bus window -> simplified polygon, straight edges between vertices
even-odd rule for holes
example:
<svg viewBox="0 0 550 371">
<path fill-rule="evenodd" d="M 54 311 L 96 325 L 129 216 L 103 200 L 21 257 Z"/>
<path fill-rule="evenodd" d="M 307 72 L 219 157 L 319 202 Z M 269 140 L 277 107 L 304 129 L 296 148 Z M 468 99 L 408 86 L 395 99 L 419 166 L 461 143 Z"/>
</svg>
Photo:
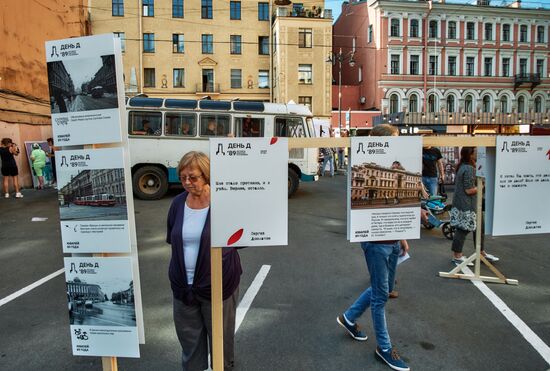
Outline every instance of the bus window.
<svg viewBox="0 0 550 371">
<path fill-rule="evenodd" d="M 230 115 L 203 114 L 200 120 L 201 124 L 200 129 L 200 135 L 209 137 L 212 136 L 227 136 L 230 132 Z"/>
<path fill-rule="evenodd" d="M 145 135 L 160 136 L 161 130 L 162 114 L 159 112 L 147 112 L 131 111 L 129 114 L 129 124 L 128 126 L 129 134 L 136 135 Z"/>
<path fill-rule="evenodd" d="M 275 136 L 282 137 L 306 137 L 306 131 L 302 119 L 298 117 L 286 118 L 280 117 L 276 117 L 275 122 Z"/>
<path fill-rule="evenodd" d="M 165 125 L 164 134 L 168 136 L 196 136 L 196 118 L 195 114 L 185 113 L 176 113 L 172 112 L 170 113 L 166 113 L 165 118 Z"/>
<path fill-rule="evenodd" d="M 245 118 L 239 117 L 235 118 L 235 122 L 236 128 L 235 127 L 237 137 L 264 137 L 264 119 L 259 118 L 243 117 Z"/>
</svg>

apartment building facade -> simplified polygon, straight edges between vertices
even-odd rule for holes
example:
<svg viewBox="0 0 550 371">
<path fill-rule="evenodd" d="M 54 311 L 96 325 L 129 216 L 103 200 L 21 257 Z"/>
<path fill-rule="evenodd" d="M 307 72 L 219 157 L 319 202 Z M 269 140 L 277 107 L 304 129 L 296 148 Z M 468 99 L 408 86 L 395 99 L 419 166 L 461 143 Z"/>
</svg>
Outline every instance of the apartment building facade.
<svg viewBox="0 0 550 371">
<path fill-rule="evenodd" d="M 152 97 L 199 99 L 208 95 L 211 99 L 228 100 L 232 99 L 266 101 L 285 103 L 291 100 L 309 105 L 315 116 L 330 117 L 330 97 L 331 75 L 320 55 L 326 55 L 330 49 L 332 26 L 331 12 L 322 9 L 323 0 L 280 7 L 271 2 L 245 0 L 241 1 L 202 0 L 194 4 L 180 0 L 143 0 L 139 1 L 111 0 L 94 0 L 90 9 L 93 34 L 113 33 L 122 39 L 125 82 L 127 94 L 133 95 L 142 93 Z M 328 39 L 328 43 L 314 47 L 313 40 Z M 300 70 L 300 65 L 310 65 L 309 73 Z"/>
<path fill-rule="evenodd" d="M 548 71 L 550 11 L 542 9 L 526 9 L 517 4 L 513 7 L 490 6 L 487 2 L 480 2 L 476 5 L 435 2 L 391 0 L 371 0 L 343 4 L 342 13 L 333 28 L 334 48 L 343 47 L 345 51 L 354 51 L 356 67 L 343 66 L 343 83 L 361 86 L 355 98 L 356 108 L 378 108 L 385 114 L 404 112 L 448 113 L 452 119 L 452 113 L 474 114 L 488 113 L 494 122 L 494 114 L 544 113 L 550 110 L 550 82 Z"/>
</svg>

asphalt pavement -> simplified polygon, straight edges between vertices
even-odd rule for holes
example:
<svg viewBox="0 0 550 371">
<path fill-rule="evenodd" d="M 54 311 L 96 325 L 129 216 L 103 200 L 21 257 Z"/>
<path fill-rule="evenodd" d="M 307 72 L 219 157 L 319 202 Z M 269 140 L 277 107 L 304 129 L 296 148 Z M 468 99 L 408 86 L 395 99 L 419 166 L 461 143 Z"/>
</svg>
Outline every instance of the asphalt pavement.
<svg viewBox="0 0 550 371">
<path fill-rule="evenodd" d="M 369 312 L 358 321 L 370 338 L 365 343 L 352 340 L 334 320 L 370 283 L 363 254 L 358 244 L 346 242 L 345 177 L 338 175 L 333 178 L 323 177 L 318 182 L 302 184 L 294 197 L 289 200 L 289 245 L 284 247 L 260 247 L 240 250 L 243 269 L 240 292 L 242 298 L 262 265 L 271 265 L 270 270 L 236 335 L 236 370 L 389 370 L 374 357 L 375 343 Z M 398 267 L 398 299 L 391 299 L 386 308 L 388 327 L 393 344 L 414 370 L 548 370 L 550 366 L 526 339 L 470 281 L 439 278 L 437 272 L 451 270 L 450 243 L 439 230 L 422 230 L 421 240 L 411 240 L 411 258 Z M 0 307 L 0 370 L 101 370 L 100 357 L 72 357 L 64 277 L 60 275 L 31 291 Z M 164 243 L 166 214 L 171 201 L 181 190 L 173 189 L 160 201 L 135 200 L 140 272 L 145 325 L 146 344 L 141 346 L 141 359 L 118 359 L 120 370 L 179 370 L 180 349 L 173 326 L 171 296 L 167 275 L 170 247 Z M 63 267 L 61 247 L 57 198 L 55 190 L 24 190 L 25 199 L 0 199 L 0 300 Z M 486 284 L 540 338 L 547 349 L 550 342 L 550 288 L 548 235 L 486 238 L 486 249 L 502 259 L 496 265 L 507 277 L 519 280 L 519 286 Z M 466 254 L 474 251 L 471 237 L 466 245 Z M 41 222 L 31 222 L 32 217 L 49 218 Z"/>
</svg>

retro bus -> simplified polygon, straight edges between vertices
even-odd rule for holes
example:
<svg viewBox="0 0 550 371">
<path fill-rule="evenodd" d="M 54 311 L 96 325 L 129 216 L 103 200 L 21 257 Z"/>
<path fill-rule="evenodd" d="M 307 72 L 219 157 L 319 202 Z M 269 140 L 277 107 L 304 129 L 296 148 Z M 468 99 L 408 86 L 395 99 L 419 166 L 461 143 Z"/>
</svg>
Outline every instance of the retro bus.
<svg viewBox="0 0 550 371">
<path fill-rule="evenodd" d="M 312 114 L 305 105 L 237 101 L 193 100 L 135 97 L 127 100 L 128 136 L 133 189 L 136 196 L 141 199 L 159 199 L 166 193 L 170 184 L 179 184 L 177 169 L 178 162 L 182 155 L 191 150 L 209 152 L 209 137 L 310 137 L 314 136 Z M 299 148 L 289 150 L 288 177 L 288 191 L 289 197 L 296 192 L 300 181 L 314 181 L 318 179 L 317 148 Z"/>
</svg>

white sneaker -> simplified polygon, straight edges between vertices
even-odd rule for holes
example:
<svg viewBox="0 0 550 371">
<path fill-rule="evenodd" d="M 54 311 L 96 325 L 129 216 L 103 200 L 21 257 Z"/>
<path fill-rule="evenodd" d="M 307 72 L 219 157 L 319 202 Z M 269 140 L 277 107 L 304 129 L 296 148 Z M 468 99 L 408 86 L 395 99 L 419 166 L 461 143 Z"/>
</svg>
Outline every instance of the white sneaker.
<svg viewBox="0 0 550 371">
<path fill-rule="evenodd" d="M 491 254 L 487 253 L 485 253 L 484 257 L 490 262 L 498 262 L 500 259 L 497 257 Z"/>
<path fill-rule="evenodd" d="M 4 197 L 7 198 L 9 198 L 9 196 L 10 198 L 9 193 L 5 193 Z"/>
<path fill-rule="evenodd" d="M 23 198 L 23 195 L 19 192 L 17 192 L 15 196 L 15 198 Z"/>
<path fill-rule="evenodd" d="M 453 264 L 458 265 L 466 261 L 466 258 L 463 256 L 459 257 L 461 258 L 457 258 L 453 257 L 452 259 L 452 263 L 455 263 Z M 466 265 L 470 267 L 474 266 L 474 264 L 473 262 L 470 262 Z"/>
</svg>

